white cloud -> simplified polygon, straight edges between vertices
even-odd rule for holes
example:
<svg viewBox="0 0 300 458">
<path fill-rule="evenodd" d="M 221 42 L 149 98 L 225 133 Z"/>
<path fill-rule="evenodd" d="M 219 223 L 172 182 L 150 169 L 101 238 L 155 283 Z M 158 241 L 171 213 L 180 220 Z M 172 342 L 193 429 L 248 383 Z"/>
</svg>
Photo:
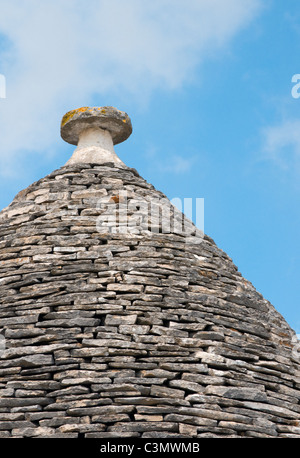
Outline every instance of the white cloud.
<svg viewBox="0 0 300 458">
<path fill-rule="evenodd" d="M 211 53 L 223 48 L 260 11 L 262 0 L 153 0 L 149 2 L 141 0 L 54 0 L 43 2 L 39 0 L 0 0 L 0 37 L 5 46 L 0 52 L 0 72 L 6 76 L 7 88 L 7 99 L 0 101 L 0 163 L 2 171 L 8 170 L 22 149 L 45 154 L 57 138 L 58 120 L 65 110 L 92 103 L 94 94 L 125 93 L 141 99 L 157 88 L 172 90 L 179 87 L 191 78 L 197 66 Z"/>
<path fill-rule="evenodd" d="M 195 150 L 187 152 L 189 153 L 184 152 L 184 155 L 166 153 L 165 151 L 161 151 L 157 146 L 149 145 L 145 150 L 144 155 L 145 160 L 148 162 L 150 169 L 153 169 L 162 173 L 183 174 L 189 172 L 194 165 L 199 159 L 199 151 Z"/>
<path fill-rule="evenodd" d="M 262 149 L 264 158 L 272 161 L 283 170 L 288 171 L 296 172 L 296 173 L 300 172 L 300 119 L 294 119 L 290 120 L 284 120 L 280 125 L 266 127 L 262 132 L 263 136 L 263 142 Z"/>
<path fill-rule="evenodd" d="M 170 156 L 164 160 L 156 161 L 156 166 L 160 172 L 169 172 L 177 174 L 180 174 L 185 173 L 189 171 L 196 160 L 196 157 L 192 156 L 193 157 L 183 157 L 179 155 L 172 155 Z"/>
</svg>

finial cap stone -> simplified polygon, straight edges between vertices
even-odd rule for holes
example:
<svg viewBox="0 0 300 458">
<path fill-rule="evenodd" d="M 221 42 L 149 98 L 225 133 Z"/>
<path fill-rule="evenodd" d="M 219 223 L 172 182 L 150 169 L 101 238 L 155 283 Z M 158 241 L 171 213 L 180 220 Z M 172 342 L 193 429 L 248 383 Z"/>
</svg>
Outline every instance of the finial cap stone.
<svg viewBox="0 0 300 458">
<path fill-rule="evenodd" d="M 114 144 L 120 143 L 126 140 L 132 133 L 132 125 L 128 114 L 110 106 L 106 106 L 104 107 L 83 107 L 69 111 L 63 117 L 61 123 L 61 136 L 65 141 L 74 145 L 78 144 L 80 134 L 85 130 L 91 128 L 100 128 L 104 130 L 108 130 L 110 133 Z"/>
</svg>

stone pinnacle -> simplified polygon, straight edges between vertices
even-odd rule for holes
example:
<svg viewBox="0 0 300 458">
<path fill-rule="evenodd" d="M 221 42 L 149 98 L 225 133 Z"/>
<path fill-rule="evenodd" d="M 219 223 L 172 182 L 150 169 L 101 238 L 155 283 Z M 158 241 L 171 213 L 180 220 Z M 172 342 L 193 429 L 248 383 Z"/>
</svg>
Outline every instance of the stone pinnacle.
<svg viewBox="0 0 300 458">
<path fill-rule="evenodd" d="M 63 117 L 61 123 L 61 137 L 67 142 L 77 146 L 67 164 L 78 163 L 100 163 L 113 162 L 119 165 L 124 165 L 117 155 L 114 150 L 114 145 L 124 141 L 132 134 L 132 127 L 130 117 L 124 112 L 120 111 L 113 107 L 83 107 L 67 112 Z"/>
</svg>

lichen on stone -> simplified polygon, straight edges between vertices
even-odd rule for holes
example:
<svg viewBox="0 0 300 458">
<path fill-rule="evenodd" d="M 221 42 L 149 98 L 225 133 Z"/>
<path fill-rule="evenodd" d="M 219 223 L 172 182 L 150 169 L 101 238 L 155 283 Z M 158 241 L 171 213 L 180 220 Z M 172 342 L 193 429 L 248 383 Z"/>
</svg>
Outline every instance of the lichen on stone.
<svg viewBox="0 0 300 458">
<path fill-rule="evenodd" d="M 61 126 L 64 126 L 75 114 L 89 110 L 89 107 L 82 107 L 70 111 L 66 113 L 63 117 L 61 122 Z"/>
</svg>

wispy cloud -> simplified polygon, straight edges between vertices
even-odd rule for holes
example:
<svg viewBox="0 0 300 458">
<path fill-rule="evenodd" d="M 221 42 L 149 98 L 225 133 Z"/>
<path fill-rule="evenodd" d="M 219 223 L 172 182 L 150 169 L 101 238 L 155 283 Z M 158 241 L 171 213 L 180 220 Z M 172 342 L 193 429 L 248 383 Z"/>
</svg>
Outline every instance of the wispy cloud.
<svg viewBox="0 0 300 458">
<path fill-rule="evenodd" d="M 192 168 L 195 163 L 199 160 L 200 155 L 198 151 L 193 150 L 192 152 L 188 152 L 183 155 L 162 152 L 158 147 L 153 145 L 149 145 L 144 152 L 144 156 L 149 165 L 150 168 L 156 171 L 161 173 L 182 174 L 189 172 Z"/>
<path fill-rule="evenodd" d="M 289 172 L 300 174 L 300 119 L 294 119 L 290 120 L 285 120 L 280 124 L 264 128 L 262 132 L 263 139 L 262 150 L 262 158 L 266 160 L 270 160 L 283 170 Z"/>
<path fill-rule="evenodd" d="M 223 48 L 260 11 L 262 0 L 179 0 L 154 0 L 147 2 L 136 0 L 88 0 L 55 0 L 44 2 L 37 0 L 1 0 L 0 31 L 0 72 L 6 76 L 7 86 L 7 99 L 0 101 L 0 164 L 2 171 L 7 170 L 22 150 L 28 150 L 35 154 L 48 152 L 57 136 L 57 120 L 66 110 L 91 103 L 95 94 L 102 95 L 109 93 L 132 95 L 137 101 L 158 88 L 174 90 L 190 79 L 198 65 L 212 52 Z M 175 158 L 179 168 L 189 167 L 182 159 Z"/>
<path fill-rule="evenodd" d="M 159 171 L 162 172 L 170 172 L 176 174 L 180 174 L 185 173 L 190 171 L 197 158 L 195 156 L 187 157 L 183 157 L 179 155 L 170 155 L 170 156 L 164 159 L 157 162 L 156 161 L 156 166 Z"/>
</svg>

